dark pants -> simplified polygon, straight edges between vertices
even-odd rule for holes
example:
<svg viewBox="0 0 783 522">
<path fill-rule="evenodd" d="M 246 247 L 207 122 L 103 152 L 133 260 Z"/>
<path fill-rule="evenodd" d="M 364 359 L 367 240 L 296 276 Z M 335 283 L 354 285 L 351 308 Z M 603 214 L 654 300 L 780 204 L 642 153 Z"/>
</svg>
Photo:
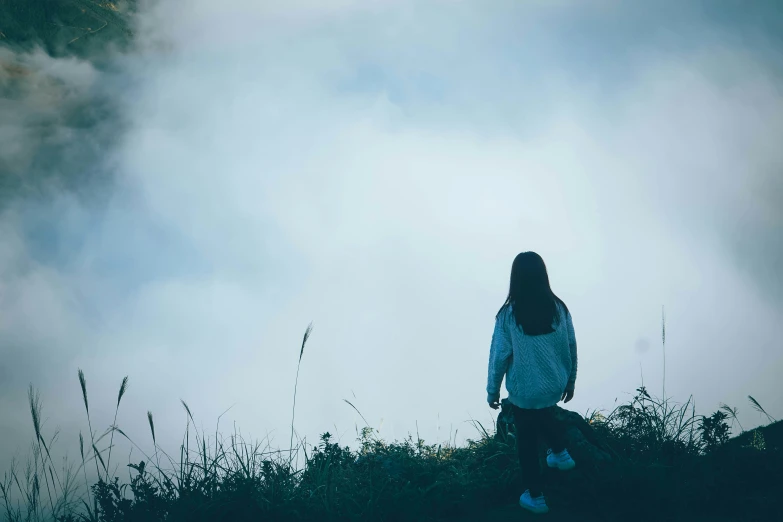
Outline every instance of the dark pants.
<svg viewBox="0 0 783 522">
<path fill-rule="evenodd" d="M 529 488 L 531 496 L 536 497 L 542 494 L 542 489 L 544 485 L 544 476 L 539 463 L 538 446 L 538 441 L 541 437 L 555 453 L 565 449 L 564 437 L 555 421 L 552 407 L 541 409 L 524 409 L 513 406 L 518 453 L 523 491 Z"/>
</svg>

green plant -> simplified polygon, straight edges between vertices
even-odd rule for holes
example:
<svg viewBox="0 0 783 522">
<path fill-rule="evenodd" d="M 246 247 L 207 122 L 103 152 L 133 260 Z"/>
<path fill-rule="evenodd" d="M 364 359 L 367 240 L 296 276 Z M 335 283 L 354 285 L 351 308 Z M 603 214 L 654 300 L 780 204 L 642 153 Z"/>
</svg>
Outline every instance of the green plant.
<svg viewBox="0 0 783 522">
<path fill-rule="evenodd" d="M 587 421 L 608 440 L 610 446 L 618 455 L 635 462 L 670 462 L 678 457 L 696 455 L 699 451 L 699 443 L 696 431 L 696 417 L 691 396 L 685 404 L 680 405 L 653 398 L 642 385 L 630 403 L 621 405 L 605 416 L 599 412 L 594 412 Z"/>
<path fill-rule="evenodd" d="M 727 414 L 722 411 L 717 411 L 709 417 L 702 416 L 698 428 L 701 434 L 701 441 L 704 451 L 710 452 L 724 445 L 729 439 L 729 427 L 725 421 Z"/>
</svg>

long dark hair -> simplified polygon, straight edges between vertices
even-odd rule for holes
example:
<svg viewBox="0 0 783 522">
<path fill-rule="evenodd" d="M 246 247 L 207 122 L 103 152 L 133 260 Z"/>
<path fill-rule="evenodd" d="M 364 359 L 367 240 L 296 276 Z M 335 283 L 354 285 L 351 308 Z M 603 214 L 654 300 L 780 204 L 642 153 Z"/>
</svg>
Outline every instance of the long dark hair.
<svg viewBox="0 0 783 522">
<path fill-rule="evenodd" d="M 558 304 L 562 305 L 564 312 L 568 310 L 564 302 L 552 292 L 546 266 L 540 255 L 534 252 L 523 252 L 516 256 L 512 266 L 509 291 L 508 297 L 495 318 L 506 308 L 510 306 L 517 324 L 526 335 L 540 335 L 552 333 L 555 325 L 559 324 L 560 318 Z"/>
</svg>

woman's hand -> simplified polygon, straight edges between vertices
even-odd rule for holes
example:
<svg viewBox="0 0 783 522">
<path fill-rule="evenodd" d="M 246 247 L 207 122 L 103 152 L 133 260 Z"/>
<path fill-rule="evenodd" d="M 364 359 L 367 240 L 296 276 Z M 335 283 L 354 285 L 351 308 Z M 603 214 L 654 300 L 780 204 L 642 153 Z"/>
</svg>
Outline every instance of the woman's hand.
<svg viewBox="0 0 783 522">
<path fill-rule="evenodd" d="M 573 397 L 574 395 L 574 390 L 565 390 L 561 398 L 561 400 L 565 403 L 569 402 Z"/>
<path fill-rule="evenodd" d="M 496 402 L 490 402 L 489 405 L 491 409 L 497 410 L 500 406 L 500 402 L 494 401 Z"/>
</svg>

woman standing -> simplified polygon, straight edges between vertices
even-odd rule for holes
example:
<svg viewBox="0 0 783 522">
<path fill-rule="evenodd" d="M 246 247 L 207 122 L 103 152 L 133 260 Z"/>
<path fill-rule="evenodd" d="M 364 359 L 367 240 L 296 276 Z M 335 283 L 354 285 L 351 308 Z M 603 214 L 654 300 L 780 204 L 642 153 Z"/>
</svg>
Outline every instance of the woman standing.
<svg viewBox="0 0 783 522">
<path fill-rule="evenodd" d="M 554 422 L 553 407 L 561 400 L 567 403 L 573 398 L 577 369 L 577 348 L 571 316 L 566 304 L 552 292 L 545 264 L 542 258 L 534 252 L 523 252 L 516 257 L 512 266 L 508 297 L 497 314 L 490 352 L 487 391 L 490 408 L 497 409 L 500 404 L 500 386 L 505 375 L 509 401 L 514 411 L 518 455 L 524 491 L 520 498 L 520 506 L 535 513 L 549 512 L 543 493 L 543 475 L 537 455 L 537 440 L 540 435 L 551 445 L 547 457 L 547 466 L 564 470 L 571 469 L 576 465 L 565 447 L 564 439 Z"/>
</svg>

